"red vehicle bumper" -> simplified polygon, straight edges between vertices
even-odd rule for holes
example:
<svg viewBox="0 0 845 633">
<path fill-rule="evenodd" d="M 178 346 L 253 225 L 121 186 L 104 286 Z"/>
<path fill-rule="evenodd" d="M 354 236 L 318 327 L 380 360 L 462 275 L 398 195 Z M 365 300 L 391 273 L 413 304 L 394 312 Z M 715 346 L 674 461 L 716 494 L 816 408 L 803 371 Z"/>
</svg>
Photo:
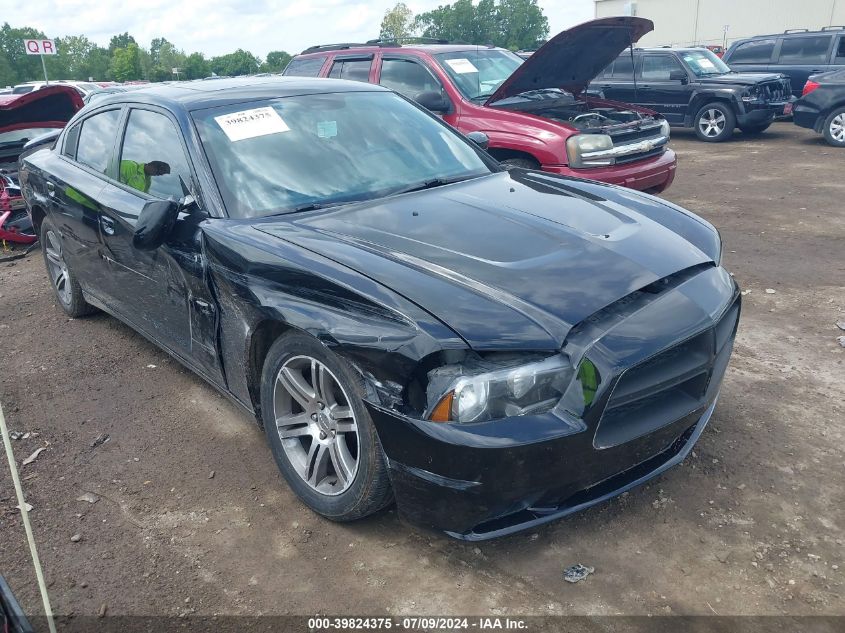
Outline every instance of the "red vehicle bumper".
<svg viewBox="0 0 845 633">
<path fill-rule="evenodd" d="M 625 165 L 586 169 L 572 169 L 566 166 L 558 165 L 543 165 L 541 170 L 568 176 L 593 180 L 624 186 L 632 189 L 654 193 L 658 193 L 667 189 L 674 180 L 676 168 L 676 155 L 671 149 L 667 149 L 662 155 L 641 162 L 637 162 Z"/>
</svg>

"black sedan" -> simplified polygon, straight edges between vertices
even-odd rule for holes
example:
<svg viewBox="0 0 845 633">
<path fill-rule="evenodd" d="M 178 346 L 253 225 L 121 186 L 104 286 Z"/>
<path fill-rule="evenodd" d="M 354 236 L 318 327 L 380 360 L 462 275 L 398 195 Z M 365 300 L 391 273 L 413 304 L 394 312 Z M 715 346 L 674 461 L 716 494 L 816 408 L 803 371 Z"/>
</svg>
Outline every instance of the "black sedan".
<svg viewBox="0 0 845 633">
<path fill-rule="evenodd" d="M 376 86 L 334 80 L 286 78 L 186 83 L 106 96 L 70 121 L 55 146 L 27 156 L 22 168 L 23 193 L 42 240 L 45 263 L 60 304 L 73 317 L 99 308 L 126 322 L 237 402 L 263 425 L 278 468 L 302 501 L 329 519 L 344 521 L 370 515 L 395 500 L 403 516 L 465 539 L 488 538 L 546 522 L 609 498 L 662 472 L 686 457 L 712 414 L 730 354 L 740 311 L 738 287 L 720 264 L 722 242 L 713 226 L 669 202 L 621 188 L 528 170 L 503 171 L 477 144 L 401 96 Z"/>
<path fill-rule="evenodd" d="M 812 129 L 823 135 L 828 144 L 837 147 L 845 147 L 845 70 L 839 70 L 811 76 L 804 87 L 802 97 L 795 103 L 793 115 L 793 122 L 802 127 Z"/>
</svg>

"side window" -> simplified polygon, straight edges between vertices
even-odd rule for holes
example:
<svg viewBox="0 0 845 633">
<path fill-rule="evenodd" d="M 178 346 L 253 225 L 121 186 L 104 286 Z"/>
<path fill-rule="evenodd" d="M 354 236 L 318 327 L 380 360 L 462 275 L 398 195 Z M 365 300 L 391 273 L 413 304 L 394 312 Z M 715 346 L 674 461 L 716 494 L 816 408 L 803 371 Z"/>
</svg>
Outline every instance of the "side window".
<svg viewBox="0 0 845 633">
<path fill-rule="evenodd" d="M 70 128 L 65 136 L 62 155 L 72 158 L 75 158 L 81 124 L 77 124 Z"/>
<path fill-rule="evenodd" d="M 116 109 L 102 112 L 85 119 L 82 123 L 78 138 L 76 156 L 77 161 L 92 168 L 101 173 L 106 173 L 112 153 L 120 116 L 120 110 Z"/>
<path fill-rule="evenodd" d="M 369 79 L 370 70 L 372 63 L 372 59 L 357 60 L 349 59 L 335 59 L 328 77 L 367 82 Z"/>
<path fill-rule="evenodd" d="M 442 87 L 428 69 L 421 64 L 411 60 L 403 59 L 384 59 L 382 64 L 379 84 L 412 99 L 425 92 L 441 92 Z"/>
<path fill-rule="evenodd" d="M 674 57 L 667 55 L 644 55 L 641 68 L 639 75 L 642 80 L 647 81 L 666 82 L 670 81 L 670 75 L 672 71 L 684 71 L 680 64 Z"/>
<path fill-rule="evenodd" d="M 765 39 L 746 42 L 739 45 L 729 58 L 728 63 L 768 63 L 771 59 L 775 44 L 775 39 Z"/>
<path fill-rule="evenodd" d="M 180 140 L 181 134 L 166 116 L 152 111 L 133 109 L 128 120 L 120 158 L 119 181 L 131 187 L 159 198 L 180 199 L 183 193 L 179 179 L 180 175 L 186 183 L 190 183 L 190 170 Z"/>
<path fill-rule="evenodd" d="M 816 64 L 826 63 L 828 59 L 828 52 L 831 42 L 831 36 L 788 37 L 783 39 L 779 59 L 779 63 Z"/>
<path fill-rule="evenodd" d="M 838 44 L 835 53 L 834 64 L 845 64 L 845 36 L 841 36 L 838 41 Z"/>
<path fill-rule="evenodd" d="M 634 76 L 634 64 L 630 56 L 631 55 L 619 56 L 612 66 L 611 72 L 608 76 L 615 80 L 633 80 Z"/>
<path fill-rule="evenodd" d="M 326 59 L 326 56 L 319 56 L 321 57 L 295 58 L 289 62 L 283 73 L 286 76 L 296 76 L 317 77 Z"/>
</svg>

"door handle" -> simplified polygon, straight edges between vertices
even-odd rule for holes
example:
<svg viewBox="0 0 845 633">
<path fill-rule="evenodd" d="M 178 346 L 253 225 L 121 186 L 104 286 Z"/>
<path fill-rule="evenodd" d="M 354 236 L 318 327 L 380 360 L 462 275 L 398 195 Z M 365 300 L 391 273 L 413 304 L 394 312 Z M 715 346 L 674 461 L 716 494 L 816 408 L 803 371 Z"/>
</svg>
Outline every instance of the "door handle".
<svg viewBox="0 0 845 633">
<path fill-rule="evenodd" d="M 55 186 L 53 182 L 47 181 L 46 185 L 47 191 L 49 196 L 55 196 Z"/>
<path fill-rule="evenodd" d="M 101 227 L 103 231 L 106 235 L 115 235 L 115 224 L 113 219 L 107 216 L 101 216 L 100 221 Z"/>
</svg>

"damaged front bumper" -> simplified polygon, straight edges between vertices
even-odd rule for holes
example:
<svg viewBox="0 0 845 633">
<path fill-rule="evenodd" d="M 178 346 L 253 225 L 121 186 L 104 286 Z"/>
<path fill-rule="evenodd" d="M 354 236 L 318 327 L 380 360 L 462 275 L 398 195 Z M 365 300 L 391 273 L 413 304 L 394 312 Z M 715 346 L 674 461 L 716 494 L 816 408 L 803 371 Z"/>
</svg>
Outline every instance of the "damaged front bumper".
<svg viewBox="0 0 845 633">
<path fill-rule="evenodd" d="M 741 306 L 738 288 L 722 268 L 712 268 L 686 279 L 656 299 L 651 299 L 620 321 L 618 312 L 606 315 L 612 324 L 605 329 L 599 316 L 582 335 L 590 341 L 585 353 L 600 379 L 595 395 L 577 416 L 559 408 L 555 412 L 515 417 L 477 424 L 439 424 L 408 417 L 386 407 L 367 402 L 386 456 L 399 512 L 407 519 L 466 540 L 484 540 L 535 527 L 597 504 L 647 481 L 685 459 L 711 417 L 733 345 Z"/>
</svg>

